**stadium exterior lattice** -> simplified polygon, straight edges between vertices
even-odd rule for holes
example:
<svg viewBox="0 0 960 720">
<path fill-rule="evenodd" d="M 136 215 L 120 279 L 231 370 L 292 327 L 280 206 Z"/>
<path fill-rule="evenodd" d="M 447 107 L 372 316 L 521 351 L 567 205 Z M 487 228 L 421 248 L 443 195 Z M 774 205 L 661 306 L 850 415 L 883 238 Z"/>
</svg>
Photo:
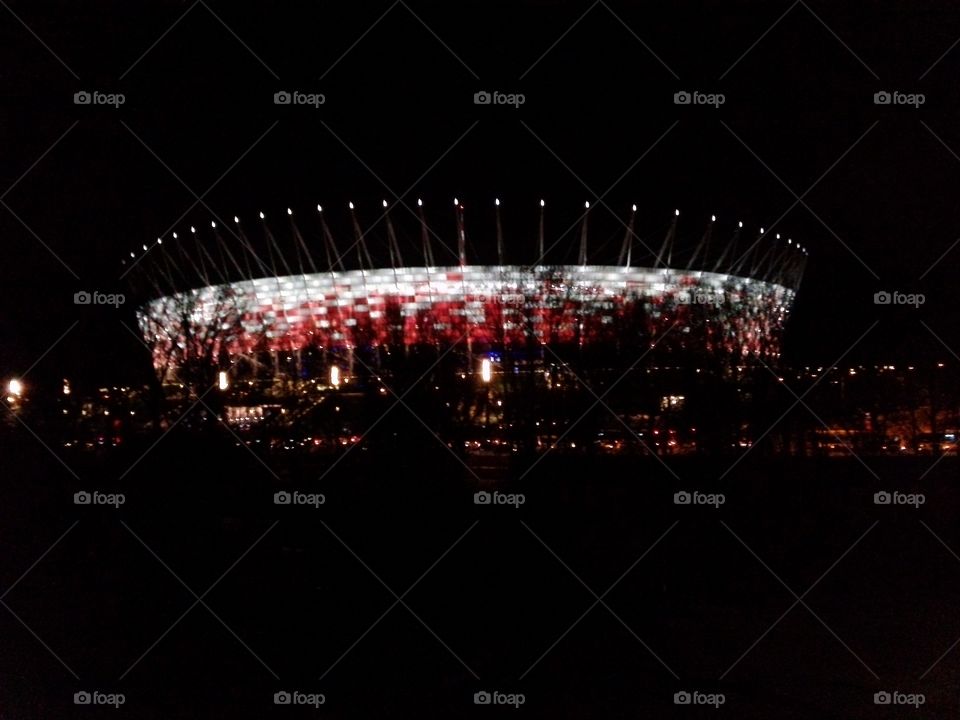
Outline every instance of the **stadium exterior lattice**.
<svg viewBox="0 0 960 720">
<path fill-rule="evenodd" d="M 672 219 L 660 249 L 645 266 L 637 267 L 630 261 L 638 241 L 631 213 L 617 264 L 588 264 L 587 211 L 582 216 L 579 264 L 545 264 L 542 203 L 537 263 L 530 265 L 504 264 L 498 201 L 496 233 L 498 264 L 467 264 L 462 204 L 456 205 L 458 263 L 435 266 L 429 231 L 419 205 L 424 264 L 403 264 L 396 230 L 385 208 L 389 262 L 375 263 L 350 205 L 358 267 L 346 268 L 321 211 L 319 243 L 306 240 L 288 210 L 295 260 L 290 263 L 264 220 L 260 234 L 260 252 L 238 221 L 223 234 L 212 221 L 213 232 L 201 240 L 193 227 L 188 238 L 146 248 L 144 257 L 134 260 L 149 295 L 138 311 L 139 327 L 152 351 L 155 368 L 169 383 L 190 363 L 203 362 L 225 369 L 245 357 L 277 372 L 280 363 L 263 359 L 310 350 L 322 352 L 330 364 L 372 348 L 405 349 L 431 347 L 441 351 L 458 344 L 466 357 L 536 356 L 541 346 L 589 349 L 620 346 L 628 339 L 640 340 L 630 347 L 651 347 L 659 343 L 676 357 L 723 357 L 740 364 L 757 358 L 772 363 L 780 356 L 782 336 L 806 260 L 806 251 L 791 241 L 758 234 L 752 245 L 742 238 L 742 222 L 723 245 L 713 241 L 714 218 L 682 267 L 673 266 L 678 213 Z M 310 248 L 326 250 L 326 269 L 317 268 Z"/>
</svg>

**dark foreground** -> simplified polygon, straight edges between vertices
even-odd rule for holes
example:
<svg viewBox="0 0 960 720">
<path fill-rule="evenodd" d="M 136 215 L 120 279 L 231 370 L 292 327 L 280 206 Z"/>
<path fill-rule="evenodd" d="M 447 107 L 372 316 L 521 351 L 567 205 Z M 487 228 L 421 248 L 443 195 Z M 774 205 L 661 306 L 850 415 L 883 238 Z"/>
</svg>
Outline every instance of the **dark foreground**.
<svg viewBox="0 0 960 720">
<path fill-rule="evenodd" d="M 725 476 L 735 458 L 669 460 L 675 478 L 658 460 L 546 456 L 522 481 L 482 485 L 441 445 L 387 454 L 350 453 L 334 468 L 261 461 L 231 443 L 178 436 L 174 431 L 144 456 L 149 444 L 98 458 L 63 455 L 69 471 L 26 433 L 3 436 L 2 529 L 0 719 L 42 718 L 485 717 L 504 713 L 553 718 L 620 717 L 954 717 L 960 709 L 960 650 L 949 652 L 960 636 L 960 495 L 955 458 L 944 458 L 921 480 L 934 458 L 867 459 L 878 479 L 856 459 L 767 459 L 751 452 Z M 120 508 L 73 504 L 75 491 L 123 492 Z M 675 491 L 724 493 L 721 507 L 674 504 Z M 924 494 L 920 508 L 874 504 L 880 490 Z M 321 506 L 274 504 L 274 492 L 323 493 Z M 123 694 L 122 707 L 73 704 L 77 692 Z M 887 691 L 899 703 L 922 692 L 922 706 L 875 705 L 874 693 Z M 498 501 L 523 500 L 522 506 L 474 504 L 474 493 L 484 488 Z M 498 701 L 524 705 L 475 705 L 475 693 L 487 691 Z M 675 705 L 674 694 L 699 692 L 691 705 Z M 504 464 L 506 478 L 523 474 L 517 461 Z M 276 706 L 274 695 L 290 692 L 291 706 Z M 720 692 L 724 704 L 698 706 Z"/>
</svg>

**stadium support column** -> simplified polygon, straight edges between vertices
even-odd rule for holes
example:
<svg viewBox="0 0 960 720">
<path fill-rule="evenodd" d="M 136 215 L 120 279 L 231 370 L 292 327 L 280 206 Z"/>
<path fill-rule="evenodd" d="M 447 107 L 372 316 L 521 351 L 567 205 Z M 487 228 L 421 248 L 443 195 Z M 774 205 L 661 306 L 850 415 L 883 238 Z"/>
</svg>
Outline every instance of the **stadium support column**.
<svg viewBox="0 0 960 720">
<path fill-rule="evenodd" d="M 588 219 L 590 206 L 589 201 L 586 201 L 584 205 L 585 209 L 581 229 L 580 244 L 578 262 L 583 267 L 587 266 L 588 246 Z"/>
<path fill-rule="evenodd" d="M 723 264 L 727 259 L 729 257 L 735 257 L 736 253 L 736 247 L 740 237 L 743 226 L 743 222 L 739 220 L 738 226 L 730 242 L 720 255 L 713 267 L 712 272 L 720 272 Z"/>
<path fill-rule="evenodd" d="M 534 267 L 543 263 L 545 254 L 544 235 L 544 225 L 545 201 L 541 198 L 540 203 L 539 225 L 538 232 L 538 252 Z"/>
<path fill-rule="evenodd" d="M 694 264 L 700 256 L 702 250 L 703 256 L 702 266 L 706 269 L 708 260 L 710 243 L 714 224 L 716 220 L 716 216 L 712 215 L 709 223 L 688 264 L 686 269 L 689 270 L 695 269 Z"/>
<path fill-rule="evenodd" d="M 743 253 L 736 261 L 730 271 L 730 274 L 739 275 L 744 265 L 748 262 L 752 263 L 757 251 L 757 247 L 763 238 L 764 232 L 764 228 L 761 227 L 754 242 Z M 749 272 L 752 274 L 752 268 Z"/>
<path fill-rule="evenodd" d="M 665 267 L 670 267 L 672 259 L 672 251 L 673 243 L 676 233 L 679 214 L 679 210 L 676 209 L 672 220 L 662 245 L 659 251 L 654 264 L 655 269 L 660 267 L 661 261 L 664 261 L 664 255 L 666 252 Z"/>
<path fill-rule="evenodd" d="M 455 197 L 454 201 L 456 214 L 457 228 L 458 248 L 459 262 L 462 269 L 466 264 L 466 242 L 463 213 L 464 207 Z"/>
<path fill-rule="evenodd" d="M 345 271 L 342 257 L 337 250 L 333 236 L 327 224 L 323 213 L 322 206 L 318 204 L 317 209 L 320 217 L 321 229 L 324 241 L 326 258 L 329 272 L 331 273 L 331 278 L 334 278 L 335 265 L 339 267 L 340 271 Z"/>
<path fill-rule="evenodd" d="M 424 260 L 426 267 L 435 267 L 435 262 L 429 237 L 429 230 L 423 209 L 423 200 L 418 198 L 417 202 L 421 231 L 421 237 Z"/>
<path fill-rule="evenodd" d="M 500 210 L 500 203 L 499 199 L 495 199 L 495 215 L 496 235 L 498 266 L 502 268 L 504 264 L 504 248 Z"/>
<path fill-rule="evenodd" d="M 618 259 L 618 264 L 627 268 L 631 268 L 632 252 L 632 243 L 634 231 L 635 216 L 637 208 L 636 204 L 633 204 L 630 213 L 622 246 Z"/>
<path fill-rule="evenodd" d="M 366 259 L 366 269 L 373 269 L 373 263 L 366 244 L 363 232 L 361 230 L 356 216 L 354 203 L 349 201 L 348 205 L 350 212 L 351 220 L 355 238 L 355 244 L 357 247 L 358 263 L 362 273 L 364 270 L 364 259 Z M 363 276 L 365 281 L 365 273 Z"/>
</svg>

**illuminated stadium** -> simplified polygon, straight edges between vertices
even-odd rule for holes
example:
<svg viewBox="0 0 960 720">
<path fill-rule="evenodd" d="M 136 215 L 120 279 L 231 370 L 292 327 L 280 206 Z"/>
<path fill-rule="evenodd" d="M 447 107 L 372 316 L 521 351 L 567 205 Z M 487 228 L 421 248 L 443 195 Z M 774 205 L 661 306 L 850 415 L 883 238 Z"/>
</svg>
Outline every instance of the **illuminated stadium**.
<svg viewBox="0 0 960 720">
<path fill-rule="evenodd" d="M 782 336 L 806 259 L 806 251 L 791 240 L 760 230 L 747 239 L 742 223 L 735 223 L 721 243 L 716 218 L 710 218 L 698 240 L 685 250 L 678 241 L 679 210 L 674 213 L 655 248 L 634 230 L 636 207 L 619 223 L 622 240 L 617 258 L 595 263 L 588 250 L 589 203 L 572 229 L 580 230 L 576 262 L 548 263 L 542 200 L 537 234 L 527 241 L 532 264 L 507 263 L 498 200 L 492 209 L 496 221 L 487 245 L 496 245 L 496 261 L 486 264 L 468 263 L 463 203 L 454 202 L 455 250 L 427 225 L 421 201 L 415 209 L 385 203 L 373 226 L 384 235 L 376 245 L 384 259 L 373 259 L 374 233 L 362 231 L 352 202 L 346 214 L 354 241 L 340 253 L 322 207 L 310 215 L 316 231 L 302 231 L 289 209 L 279 231 L 271 228 L 263 214 L 249 228 L 237 217 L 231 226 L 217 224 L 160 240 L 128 259 L 143 299 L 137 317 L 160 380 L 169 385 L 192 382 L 187 377 L 246 379 L 272 383 L 332 382 L 389 371 L 391 357 L 416 355 L 455 357 L 454 372 L 474 375 L 493 364 L 500 371 L 525 372 L 554 357 L 594 357 L 604 364 L 621 355 L 626 363 L 645 353 L 671 363 L 744 365 L 757 360 L 775 364 L 780 354 Z M 390 217 L 402 207 L 416 220 L 418 232 L 408 235 Z M 417 249 L 418 262 L 403 262 L 403 246 Z M 450 262 L 435 261 L 434 245 L 449 253 Z M 651 257 L 638 266 L 633 259 L 643 248 Z"/>
</svg>

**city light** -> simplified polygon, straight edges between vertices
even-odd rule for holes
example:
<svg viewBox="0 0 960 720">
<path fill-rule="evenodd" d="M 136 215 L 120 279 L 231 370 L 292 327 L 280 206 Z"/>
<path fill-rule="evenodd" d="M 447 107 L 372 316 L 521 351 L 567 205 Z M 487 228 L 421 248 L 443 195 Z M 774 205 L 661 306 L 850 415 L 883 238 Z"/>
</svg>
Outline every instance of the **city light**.
<svg viewBox="0 0 960 720">
<path fill-rule="evenodd" d="M 218 386 L 221 391 L 227 390 L 229 387 L 229 381 L 228 376 L 226 371 L 220 371 L 218 378 Z"/>
<path fill-rule="evenodd" d="M 22 383 L 19 379 L 13 378 L 8 383 L 8 391 L 9 395 L 18 398 L 22 396 L 24 388 Z"/>
<path fill-rule="evenodd" d="M 492 378 L 492 364 L 489 358 L 484 358 L 481 363 L 481 378 L 485 383 L 489 383 Z"/>
<path fill-rule="evenodd" d="M 338 366 L 335 365 L 330 367 L 329 376 L 329 384 L 333 387 L 339 387 L 340 383 L 340 370 Z"/>
</svg>

